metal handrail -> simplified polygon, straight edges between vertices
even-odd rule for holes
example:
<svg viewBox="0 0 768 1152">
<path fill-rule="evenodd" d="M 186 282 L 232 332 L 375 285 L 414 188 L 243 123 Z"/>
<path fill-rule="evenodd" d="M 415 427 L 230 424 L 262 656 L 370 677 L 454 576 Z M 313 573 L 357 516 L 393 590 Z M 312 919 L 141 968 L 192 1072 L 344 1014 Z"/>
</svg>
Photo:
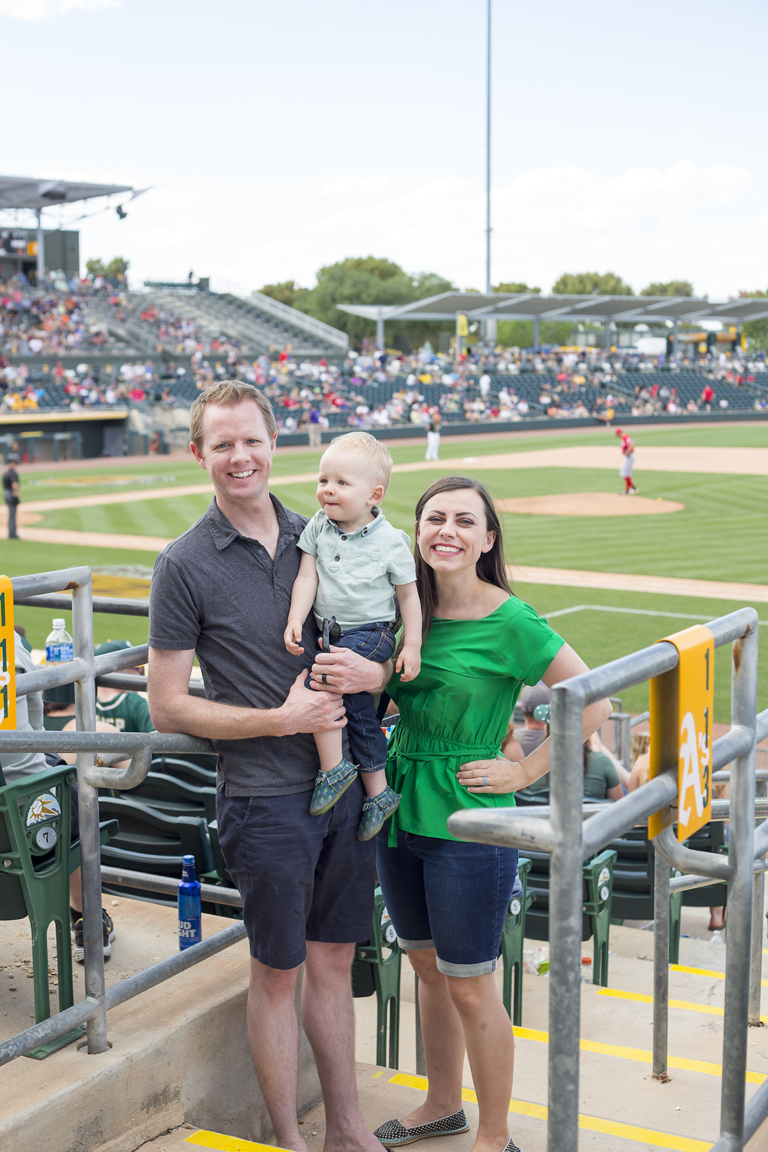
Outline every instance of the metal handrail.
<svg viewBox="0 0 768 1152">
<path fill-rule="evenodd" d="M 237 942 L 246 936 L 242 921 L 106 990 L 102 944 L 101 887 L 98 787 L 119 787 L 122 791 L 136 786 L 146 777 L 154 752 L 214 752 L 210 741 L 184 734 L 154 732 L 142 733 L 96 732 L 96 678 L 119 675 L 119 670 L 146 664 L 148 649 L 145 644 L 98 657 L 94 656 L 93 611 L 121 612 L 126 602 L 104 597 L 96 604 L 91 593 L 91 570 L 87 566 L 11 578 L 15 602 L 44 607 L 71 607 L 74 659 L 63 664 L 47 666 L 17 677 L 17 693 L 22 695 L 56 685 L 78 683 L 75 712 L 75 732 L 0 731 L 0 750 L 7 752 L 46 751 L 77 754 L 84 939 L 85 1000 L 0 1044 L 0 1066 L 86 1023 L 88 1053 L 100 1053 L 108 1050 L 106 1011 Z M 131 614 L 148 615 L 147 601 L 131 603 Z M 218 902 L 232 905 L 231 890 L 216 890 Z M 107 765 L 130 758 L 129 768 L 119 771 Z M 129 687 L 138 688 L 145 679 L 132 675 Z"/>
<path fill-rule="evenodd" d="M 550 940 L 548 1152 L 578 1152 L 580 994 L 578 976 L 581 940 L 583 860 L 652 813 L 678 802 L 677 771 L 663 773 L 620 800 L 591 814 L 583 811 L 582 712 L 588 704 L 616 694 L 677 667 L 679 655 L 672 643 L 664 641 L 562 682 L 552 689 L 549 813 L 534 820 L 519 809 L 465 810 L 450 816 L 447 829 L 461 839 L 550 852 L 549 921 Z M 711 1152 L 739 1152 L 768 1114 L 768 1081 L 745 1109 L 745 1084 L 748 1024 L 759 1023 L 765 854 L 768 849 L 768 821 L 755 830 L 757 791 L 765 797 L 765 781 L 755 779 L 755 744 L 768 734 L 768 711 L 756 714 L 758 621 L 755 609 L 744 608 L 708 623 L 716 648 L 732 642 L 732 728 L 712 746 L 712 770 L 730 765 L 731 798 L 727 804 L 730 826 L 728 857 L 691 850 L 678 843 L 671 826 L 655 837 L 653 1078 L 667 1080 L 667 1042 L 670 892 L 720 881 L 729 883 L 729 944 L 725 988 L 720 1138 Z M 664 860 L 685 874 L 671 881 Z"/>
</svg>

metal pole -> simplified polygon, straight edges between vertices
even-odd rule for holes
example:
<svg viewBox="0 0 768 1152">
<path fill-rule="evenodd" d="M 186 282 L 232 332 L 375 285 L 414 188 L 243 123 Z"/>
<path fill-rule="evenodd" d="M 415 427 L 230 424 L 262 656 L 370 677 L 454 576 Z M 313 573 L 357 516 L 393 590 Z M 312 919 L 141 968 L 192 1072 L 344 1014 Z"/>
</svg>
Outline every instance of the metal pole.
<svg viewBox="0 0 768 1152">
<path fill-rule="evenodd" d="M 678 340 L 678 322 L 676 319 L 673 324 L 673 357 L 676 358 L 678 354 L 679 349 Z"/>
<path fill-rule="evenodd" d="M 419 996 L 419 978 L 417 974 L 414 974 L 415 986 L 415 1041 L 416 1069 L 417 1075 L 426 1076 L 427 1072 L 426 1060 L 423 1035 L 421 1023 Z"/>
<path fill-rule="evenodd" d="M 535 317 L 533 322 L 534 326 L 534 350 L 538 350 L 540 342 L 540 337 L 539 318 Z"/>
<path fill-rule="evenodd" d="M 729 840 L 729 860 L 733 867 L 728 896 L 728 947 L 726 951 L 726 970 L 722 1072 L 721 1135 L 735 1150 L 743 1146 L 750 983 L 750 961 L 752 930 L 754 829 L 755 755 L 754 735 L 756 726 L 758 624 L 756 611 L 748 609 L 751 619 L 746 634 L 733 644 L 731 725 L 752 731 L 752 745 L 733 765 L 731 787 L 731 816 Z"/>
<path fill-rule="evenodd" d="M 760 1013 L 761 1005 L 762 951 L 764 914 L 764 870 L 754 874 L 753 883 L 752 937 L 752 950 L 750 984 L 749 1023 L 750 1027 L 761 1027 Z M 755 772 L 756 777 L 755 794 L 756 798 L 765 798 L 768 793 L 768 783 L 761 772 Z M 764 862 L 764 856 L 759 858 Z"/>
<path fill-rule="evenodd" d="M 37 286 L 41 287 L 44 280 L 45 269 L 44 240 L 41 217 L 41 209 L 36 209 L 37 223 Z"/>
<path fill-rule="evenodd" d="M 753 876 L 752 932 L 751 941 L 751 960 L 749 1006 L 749 1027 L 762 1027 L 761 1017 L 762 951 L 764 904 L 765 872 L 762 870 Z"/>
<path fill-rule="evenodd" d="M 379 308 L 376 320 L 376 345 L 378 350 L 384 350 L 385 346 L 383 310 Z"/>
<path fill-rule="evenodd" d="M 654 981 L 653 1004 L 653 1057 L 652 1078 L 663 1083 L 669 1079 L 667 1072 L 668 1042 L 669 951 L 670 925 L 670 885 L 669 866 L 656 851 L 654 861 L 655 871 L 654 894 Z"/>
<path fill-rule="evenodd" d="M 87 771 L 94 766 L 94 754 L 82 752 L 77 757 L 83 909 L 85 985 L 85 994 L 98 1002 L 100 1006 L 98 1014 L 89 1019 L 87 1026 L 88 1053 L 99 1053 L 108 1050 L 107 1037 L 103 943 L 99 828 L 98 791 L 87 781 Z M 91 672 L 75 683 L 76 727 L 79 731 L 94 731 L 96 723 L 95 704 L 95 682 L 93 674 L 94 646 L 93 635 L 92 590 L 89 571 L 87 580 L 73 591 L 72 606 L 74 656 L 88 663 Z"/>
<path fill-rule="evenodd" d="M 583 890 L 582 869 L 583 736 L 582 729 L 583 696 L 578 689 L 560 684 L 552 690 L 551 783 L 551 817 L 555 838 L 550 863 L 550 982 L 549 1003 L 548 1152 L 577 1152 L 578 1144 L 580 993 L 580 964 Z"/>
<path fill-rule="evenodd" d="M 486 112 L 486 293 L 490 294 L 492 290 L 491 279 L 491 32 L 492 0 L 487 0 L 487 57 Z"/>
<path fill-rule="evenodd" d="M 610 319 L 606 317 L 605 322 L 604 345 L 606 353 L 609 353 L 611 348 L 611 336 L 612 328 Z"/>
</svg>

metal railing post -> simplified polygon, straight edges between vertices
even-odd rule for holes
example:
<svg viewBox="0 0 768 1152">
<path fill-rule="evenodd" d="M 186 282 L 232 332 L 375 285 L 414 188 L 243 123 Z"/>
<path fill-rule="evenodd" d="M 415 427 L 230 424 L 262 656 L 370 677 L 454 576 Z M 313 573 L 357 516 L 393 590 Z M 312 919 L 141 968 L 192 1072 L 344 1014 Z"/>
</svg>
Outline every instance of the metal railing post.
<svg viewBox="0 0 768 1152">
<path fill-rule="evenodd" d="M 762 956 L 765 874 L 762 870 L 753 875 L 751 955 L 749 1006 L 749 1027 L 762 1027 L 761 1016 Z"/>
<path fill-rule="evenodd" d="M 742 639 L 737 639 L 733 644 L 731 724 L 752 731 L 752 746 L 734 762 L 731 783 L 731 814 L 729 838 L 729 861 L 732 866 L 728 897 L 728 946 L 726 950 L 726 968 L 721 1109 L 721 1136 L 724 1146 L 739 1150 L 743 1147 L 750 984 L 750 963 L 752 934 L 755 768 L 755 743 L 757 687 L 758 623 L 755 610 L 746 610 L 750 615 L 749 626 Z"/>
<path fill-rule="evenodd" d="M 749 1027 L 762 1027 L 760 1016 L 761 1006 L 762 954 L 762 946 L 764 927 L 764 891 L 765 887 L 764 870 L 754 874 L 753 885 L 752 930 L 752 949 L 750 982 Z M 764 798 L 768 793 L 768 781 L 758 777 L 756 772 L 755 798 Z M 764 856 L 757 858 L 764 861 Z"/>
<path fill-rule="evenodd" d="M 577 1152 L 578 1140 L 580 1001 L 580 965 L 583 892 L 582 867 L 583 739 L 583 695 L 577 688 L 560 685 L 552 689 L 551 786 L 551 821 L 555 835 L 550 864 L 549 927 L 550 949 L 548 1119 L 548 1152 Z"/>
<path fill-rule="evenodd" d="M 669 959 L 670 921 L 670 885 L 669 866 L 654 848 L 654 972 L 653 995 L 653 1052 L 652 1079 L 667 1083 L 668 1035 Z"/>
<path fill-rule="evenodd" d="M 108 1049 L 107 1033 L 103 944 L 98 791 L 87 780 L 87 771 L 94 766 L 94 754 L 81 752 L 77 755 L 78 799 L 80 829 L 85 983 L 85 994 L 99 1003 L 99 1012 L 87 1022 L 88 1053 L 96 1054 Z M 95 731 L 96 727 L 92 596 L 90 572 L 87 577 L 72 594 L 72 610 L 74 655 L 88 664 L 89 672 L 75 683 L 76 727 L 79 731 Z"/>
<path fill-rule="evenodd" d="M 414 974 L 415 988 L 415 1044 L 416 1066 L 417 1075 L 423 1076 L 427 1075 L 426 1059 L 421 1021 L 419 994 L 419 978 L 417 974 Z"/>
</svg>

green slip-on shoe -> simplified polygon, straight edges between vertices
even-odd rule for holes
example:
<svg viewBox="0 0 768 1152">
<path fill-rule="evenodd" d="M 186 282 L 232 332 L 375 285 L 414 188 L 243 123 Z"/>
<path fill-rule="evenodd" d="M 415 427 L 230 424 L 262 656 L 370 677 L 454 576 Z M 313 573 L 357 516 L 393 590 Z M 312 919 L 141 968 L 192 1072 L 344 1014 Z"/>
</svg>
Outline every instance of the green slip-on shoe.
<svg viewBox="0 0 768 1152">
<path fill-rule="evenodd" d="M 398 808 L 402 795 L 396 793 L 388 785 L 384 792 L 374 797 L 368 797 L 364 803 L 361 820 L 358 828 L 357 839 L 363 841 L 371 840 L 380 831 L 384 824 Z"/>
<path fill-rule="evenodd" d="M 339 765 L 331 771 L 327 773 L 320 772 L 317 776 L 309 810 L 311 815 L 319 815 L 329 811 L 357 778 L 357 767 L 343 758 Z"/>
</svg>

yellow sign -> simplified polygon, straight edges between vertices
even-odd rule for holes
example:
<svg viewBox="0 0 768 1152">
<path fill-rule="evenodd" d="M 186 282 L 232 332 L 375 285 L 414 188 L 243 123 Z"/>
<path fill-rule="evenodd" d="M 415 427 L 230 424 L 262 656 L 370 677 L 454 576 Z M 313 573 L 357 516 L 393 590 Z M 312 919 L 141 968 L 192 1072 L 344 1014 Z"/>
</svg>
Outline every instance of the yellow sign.
<svg viewBox="0 0 768 1152">
<path fill-rule="evenodd" d="M 13 592 L 11 580 L 5 576 L 0 576 L 0 730 L 15 730 L 16 726 L 15 642 L 13 611 Z"/>
<path fill-rule="evenodd" d="M 702 624 L 664 638 L 675 645 L 679 654 L 678 668 L 650 680 L 650 778 L 654 777 L 678 765 L 678 807 L 671 806 L 649 817 L 649 833 L 652 838 L 676 821 L 678 826 L 678 840 L 682 843 L 711 819 L 711 750 L 714 701 L 714 643 L 711 631 Z"/>
<path fill-rule="evenodd" d="M 456 335 L 461 338 L 466 338 L 469 334 L 468 318 L 465 314 L 459 313 L 456 318 Z"/>
</svg>

